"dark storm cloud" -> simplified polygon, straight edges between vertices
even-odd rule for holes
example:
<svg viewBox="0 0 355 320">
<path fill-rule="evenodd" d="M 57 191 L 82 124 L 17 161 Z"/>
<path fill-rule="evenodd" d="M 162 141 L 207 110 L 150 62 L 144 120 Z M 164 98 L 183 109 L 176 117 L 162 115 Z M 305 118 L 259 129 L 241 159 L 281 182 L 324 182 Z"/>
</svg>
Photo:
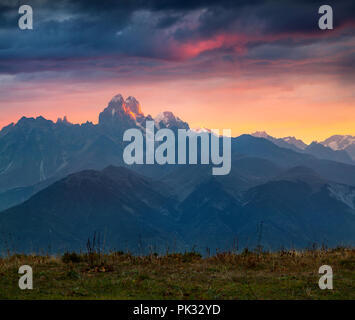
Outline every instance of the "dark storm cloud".
<svg viewBox="0 0 355 320">
<path fill-rule="evenodd" d="M 240 46 L 244 47 L 243 59 L 276 60 L 289 56 L 293 59 L 303 59 L 310 55 L 305 45 L 323 41 L 315 37 L 306 37 L 320 33 L 317 24 L 319 16 L 317 12 L 322 1 L 248 1 L 206 0 L 202 1 L 160 0 L 110 0 L 106 1 L 82 0 L 77 1 L 61 0 L 54 1 L 36 0 L 20 1 L 0 0 L 0 73 L 14 74 L 23 72 L 46 71 L 73 69 L 106 68 L 100 59 L 105 58 L 110 68 L 120 65 L 125 57 L 134 57 L 151 58 L 163 61 L 174 61 L 195 58 L 201 55 L 207 55 L 213 59 L 213 55 L 222 54 L 231 61 L 235 61 L 236 52 L 234 40 L 227 40 L 235 35 L 248 38 Z M 348 0 L 326 2 L 334 7 L 335 27 L 339 28 L 355 20 L 351 15 L 355 10 L 354 1 Z M 34 12 L 34 31 L 20 31 L 17 26 L 19 5 L 24 3 L 32 5 Z M 199 47 L 200 42 L 211 40 L 222 36 L 222 40 L 215 40 L 216 44 L 204 44 Z M 291 39 L 279 39 L 278 35 L 297 35 Z M 336 40 L 340 42 L 344 34 L 338 34 Z M 298 39 L 299 34 L 307 35 Z"/>
</svg>

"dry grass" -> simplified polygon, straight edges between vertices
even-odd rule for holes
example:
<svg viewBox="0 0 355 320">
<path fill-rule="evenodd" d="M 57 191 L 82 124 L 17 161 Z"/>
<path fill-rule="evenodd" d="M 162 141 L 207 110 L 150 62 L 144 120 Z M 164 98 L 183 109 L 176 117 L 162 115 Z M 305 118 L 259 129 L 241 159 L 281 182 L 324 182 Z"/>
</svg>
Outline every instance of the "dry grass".
<svg viewBox="0 0 355 320">
<path fill-rule="evenodd" d="M 282 251 L 270 253 L 244 251 L 240 254 L 228 253 L 220 253 L 212 257 L 204 258 L 195 253 L 138 256 L 116 252 L 105 254 L 94 252 L 86 254 L 67 254 L 58 257 L 30 255 L 14 255 L 0 259 L 0 299 L 7 299 L 355 299 L 355 249 L 345 248 L 297 251 Z M 25 264 L 32 266 L 34 274 L 34 289 L 22 291 L 18 287 L 18 268 Z M 334 290 L 320 290 L 318 286 L 319 275 L 318 268 L 325 264 L 333 267 L 334 281 Z"/>
</svg>

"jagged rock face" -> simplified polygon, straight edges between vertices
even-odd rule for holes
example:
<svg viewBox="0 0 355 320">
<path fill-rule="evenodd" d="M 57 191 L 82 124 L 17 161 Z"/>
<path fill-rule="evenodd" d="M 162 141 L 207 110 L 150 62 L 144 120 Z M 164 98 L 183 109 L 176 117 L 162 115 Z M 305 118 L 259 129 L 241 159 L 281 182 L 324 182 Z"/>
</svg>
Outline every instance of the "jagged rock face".
<svg viewBox="0 0 355 320">
<path fill-rule="evenodd" d="M 284 141 L 290 144 L 295 146 L 301 150 L 303 150 L 308 146 L 303 141 L 292 136 L 290 136 L 282 138 Z"/>
<path fill-rule="evenodd" d="M 130 96 L 126 99 L 125 103 L 127 108 L 136 115 L 143 115 L 140 104 L 134 97 Z"/>
<path fill-rule="evenodd" d="M 165 111 L 157 115 L 155 119 L 155 124 L 157 128 L 168 128 L 173 130 L 176 129 L 184 129 L 188 130 L 189 129 L 189 125 L 178 117 L 176 117 L 173 113 L 169 111 Z"/>
<path fill-rule="evenodd" d="M 334 135 L 321 142 L 320 143 L 334 150 L 343 150 L 350 146 L 351 145 L 355 145 L 355 136 L 347 135 Z"/>
<path fill-rule="evenodd" d="M 251 134 L 253 137 L 264 138 L 283 148 L 288 148 L 292 150 L 298 151 L 302 151 L 308 146 L 301 140 L 297 139 L 294 137 L 275 138 L 269 135 L 264 131 L 257 131 Z"/>
<path fill-rule="evenodd" d="M 144 116 L 141 110 L 139 102 L 134 98 L 130 97 L 125 100 L 120 93 L 112 98 L 107 107 L 100 113 L 99 118 L 99 125 L 120 127 L 122 129 L 129 127 L 135 127 L 137 120 L 141 120 Z"/>
<path fill-rule="evenodd" d="M 266 139 L 283 148 L 287 148 L 299 152 L 303 152 L 314 156 L 320 159 L 324 159 L 329 160 L 336 161 L 348 164 L 354 164 L 355 154 L 355 143 L 352 144 L 355 138 L 351 136 L 333 136 L 328 139 L 324 141 L 319 143 L 313 142 L 309 145 L 305 144 L 302 140 L 297 139 L 293 137 L 275 138 L 269 135 L 264 131 L 257 131 L 250 135 L 255 137 L 262 138 Z"/>
<path fill-rule="evenodd" d="M 122 164 L 122 154 L 123 146 L 122 135 L 126 129 L 135 128 L 145 131 L 145 122 L 155 120 L 149 115 L 145 116 L 142 111 L 140 103 L 134 97 L 130 96 L 126 99 L 120 94 L 116 94 L 110 101 L 107 107 L 99 114 L 99 124 L 95 125 L 89 122 L 80 125 L 70 123 L 66 117 L 59 119 L 55 123 L 42 117 L 32 118 L 23 117 L 15 124 L 11 124 L 0 131 L 0 192 L 13 188 L 29 186 L 50 178 L 63 176 L 69 173 L 84 169 L 101 169 L 109 164 L 118 165 Z M 188 128 L 188 125 L 170 112 L 165 112 L 164 127 L 173 128 Z"/>
<path fill-rule="evenodd" d="M 112 98 L 108 105 L 99 116 L 99 125 L 108 127 L 116 132 L 121 132 L 129 128 L 136 127 L 142 130 L 145 130 L 145 122 L 154 120 L 156 129 L 168 128 L 174 131 L 178 129 L 189 129 L 189 125 L 171 112 L 167 111 L 161 113 L 154 119 L 149 115 L 145 116 L 142 111 L 140 104 L 134 97 L 130 96 L 125 100 L 121 94 L 118 94 Z"/>
</svg>

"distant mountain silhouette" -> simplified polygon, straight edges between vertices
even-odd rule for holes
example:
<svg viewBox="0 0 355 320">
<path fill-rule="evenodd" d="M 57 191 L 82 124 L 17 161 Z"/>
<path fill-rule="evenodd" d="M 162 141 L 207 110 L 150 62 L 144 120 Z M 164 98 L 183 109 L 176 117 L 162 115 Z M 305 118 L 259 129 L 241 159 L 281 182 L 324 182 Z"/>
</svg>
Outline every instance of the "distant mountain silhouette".
<svg viewBox="0 0 355 320">
<path fill-rule="evenodd" d="M 174 241 L 179 244 L 179 240 L 172 222 L 178 217 L 173 207 L 174 201 L 154 190 L 154 183 L 128 169 L 120 167 L 109 167 L 101 171 L 88 170 L 73 174 L 51 185 L 20 205 L 2 212 L 0 216 L 0 227 L 2 238 L 8 236 L 7 244 L 17 251 L 25 251 L 45 249 L 51 248 L 54 252 L 59 251 L 85 249 L 86 240 L 95 233 L 100 233 L 105 240 L 107 249 L 136 249 L 140 241 L 146 246 L 151 245 L 161 249 L 172 245 Z"/>
<path fill-rule="evenodd" d="M 334 135 L 319 143 L 330 148 L 334 150 L 345 150 L 352 158 L 355 162 L 355 136 L 347 135 Z"/>
<path fill-rule="evenodd" d="M 127 168 L 111 166 L 101 171 L 88 170 L 70 175 L 39 192 L 23 203 L 0 213 L 0 249 L 6 250 L 9 245 L 11 250 L 19 252 L 29 252 L 49 249 L 53 252 L 84 249 L 87 238 L 99 232 L 105 240 L 106 249 L 129 250 L 136 252 L 154 247 L 157 251 L 163 251 L 168 247 L 177 250 L 185 250 L 194 246 L 201 250 L 207 247 L 213 250 L 229 248 L 237 238 L 240 247 L 262 245 L 269 249 L 276 249 L 282 246 L 291 247 L 304 247 L 314 242 L 323 243 L 332 246 L 339 244 L 352 244 L 355 240 L 355 188 L 315 179 L 313 172 L 297 168 L 286 171 L 275 179 L 244 190 L 237 194 L 232 193 L 228 184 L 213 176 L 196 185 L 184 200 L 178 200 L 165 184 L 142 176 Z M 300 179 L 294 179 L 300 170 Z"/>
<path fill-rule="evenodd" d="M 98 124 L 86 123 L 80 125 L 71 123 L 65 118 L 52 122 L 41 117 L 33 118 L 22 118 L 16 123 L 3 128 L 0 133 L 0 249 L 5 250 L 10 246 L 12 250 L 29 252 L 49 249 L 53 252 L 84 249 L 87 238 L 98 232 L 106 239 L 106 248 L 127 249 L 137 252 L 141 250 L 163 250 L 167 247 L 182 251 L 196 246 L 203 251 L 206 247 L 223 250 L 230 247 L 237 240 L 240 247 L 262 245 L 271 249 L 287 246 L 304 247 L 313 242 L 325 242 L 329 245 L 355 244 L 355 166 L 345 150 L 353 146 L 351 136 L 335 137 L 321 144 L 317 143 L 306 146 L 292 136 L 279 140 L 263 134 L 232 137 L 232 168 L 230 174 L 225 176 L 212 176 L 211 165 L 133 165 L 128 167 L 123 161 L 122 154 L 125 145 L 122 140 L 123 131 L 132 127 L 144 131 L 146 120 L 154 120 L 156 129 L 169 128 L 175 131 L 189 128 L 188 124 L 170 112 L 163 112 L 154 119 L 149 115 L 144 115 L 138 101 L 132 97 L 125 98 L 117 94 L 100 114 Z"/>
<path fill-rule="evenodd" d="M 71 123 L 66 119 L 60 119 L 55 123 L 42 117 L 32 118 L 21 118 L 17 124 L 12 124 L 0 130 L 0 192 L 21 187 L 28 187 L 50 178 L 58 179 L 75 172 L 86 169 L 102 169 L 109 165 L 124 165 L 122 158 L 124 144 L 122 139 L 124 131 L 129 128 L 144 130 L 146 120 L 155 120 L 149 115 L 144 117 L 139 102 L 134 98 L 129 96 L 126 100 L 119 94 L 112 98 L 108 105 L 99 115 L 99 121 L 97 125 L 88 122 L 80 125 Z M 178 128 L 188 128 L 187 124 L 169 112 L 165 112 L 166 117 L 159 122 L 159 126 Z"/>
<path fill-rule="evenodd" d="M 317 158 L 331 160 L 345 163 L 350 164 L 354 164 L 354 163 L 347 151 L 343 150 L 332 150 L 332 149 L 321 144 L 319 143 L 313 142 L 305 149 L 307 153 L 311 154 L 317 157 Z"/>
<path fill-rule="evenodd" d="M 302 140 L 296 139 L 295 137 L 275 138 L 269 135 L 264 131 L 257 131 L 250 135 L 255 137 L 267 139 L 275 144 L 280 147 L 293 150 L 298 152 L 310 154 L 320 159 L 331 160 L 349 164 L 355 165 L 354 159 L 355 153 L 354 154 L 355 146 L 355 138 L 351 136 L 333 136 L 328 139 L 324 141 L 319 143 L 313 142 L 309 145 L 305 144 Z"/>
<path fill-rule="evenodd" d="M 306 149 L 307 145 L 301 140 L 297 139 L 294 137 L 275 138 L 269 135 L 264 131 L 258 131 L 251 134 L 251 135 L 255 137 L 264 138 L 271 141 L 280 147 L 291 149 L 298 152 L 302 150 Z"/>
<path fill-rule="evenodd" d="M 12 124 L 0 130 L 0 193 L 16 188 L 30 187 L 48 179 L 59 179 L 67 175 L 81 170 L 90 169 L 100 170 L 110 165 L 123 165 L 122 154 L 124 146 L 122 139 L 123 131 L 129 128 L 137 128 L 144 131 L 145 121 L 150 120 L 155 120 L 156 128 L 189 129 L 188 124 L 169 112 L 163 112 L 154 119 L 149 115 L 145 116 L 138 101 L 133 97 L 128 97 L 126 100 L 119 94 L 112 98 L 108 105 L 99 115 L 99 121 L 97 125 L 88 122 L 80 125 L 70 123 L 66 118 L 60 119 L 55 123 L 42 117 L 32 118 L 21 118 L 17 124 Z M 263 138 L 256 138 L 249 135 L 244 135 L 233 139 L 233 152 L 247 156 L 267 159 L 282 167 L 288 167 L 301 164 L 314 158 L 308 156 L 305 152 L 310 153 L 317 158 L 322 158 L 339 162 L 344 162 L 352 164 L 352 160 L 342 151 L 335 151 L 320 145 L 309 146 L 304 150 L 298 149 L 295 144 L 290 148 L 284 148 L 292 145 L 282 139 L 282 147 L 276 140 L 265 133 L 267 140 Z M 166 174 L 173 168 L 157 166 L 133 166 L 132 168 L 142 173 L 155 177 Z M 342 168 L 343 171 L 353 171 L 349 168 Z M 349 183 L 336 178 L 331 180 Z"/>
</svg>

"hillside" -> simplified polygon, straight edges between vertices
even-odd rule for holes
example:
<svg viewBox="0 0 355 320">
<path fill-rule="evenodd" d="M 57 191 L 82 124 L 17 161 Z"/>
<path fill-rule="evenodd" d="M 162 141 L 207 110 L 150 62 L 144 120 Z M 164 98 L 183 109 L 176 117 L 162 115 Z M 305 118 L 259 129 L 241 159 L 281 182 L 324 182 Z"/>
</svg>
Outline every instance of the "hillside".
<svg viewBox="0 0 355 320">
<path fill-rule="evenodd" d="M 0 212 L 0 250 L 22 253 L 41 252 L 62 253 L 68 250 L 83 250 L 89 237 L 97 232 L 106 244 L 106 249 L 117 250 L 129 250 L 137 254 L 141 250 L 146 253 L 152 248 L 160 254 L 169 248 L 182 252 L 194 246 L 200 253 L 206 248 L 226 250 L 230 249 L 234 241 L 238 241 L 241 248 L 260 245 L 269 250 L 277 250 L 281 248 L 304 248 L 313 243 L 325 244 L 329 247 L 355 245 L 355 187 L 326 180 L 318 175 L 314 170 L 300 166 L 284 171 L 266 161 L 251 158 L 239 161 L 242 170 L 235 169 L 229 176 L 216 177 L 206 174 L 207 167 L 197 165 L 192 174 L 189 166 L 178 167 L 176 174 L 169 174 L 167 179 L 153 180 L 127 168 L 110 166 L 101 171 L 85 170 L 68 176 L 43 189 L 21 204 Z"/>
</svg>

